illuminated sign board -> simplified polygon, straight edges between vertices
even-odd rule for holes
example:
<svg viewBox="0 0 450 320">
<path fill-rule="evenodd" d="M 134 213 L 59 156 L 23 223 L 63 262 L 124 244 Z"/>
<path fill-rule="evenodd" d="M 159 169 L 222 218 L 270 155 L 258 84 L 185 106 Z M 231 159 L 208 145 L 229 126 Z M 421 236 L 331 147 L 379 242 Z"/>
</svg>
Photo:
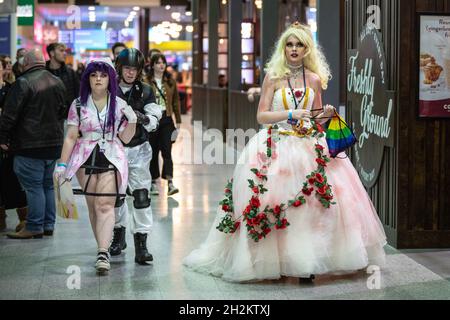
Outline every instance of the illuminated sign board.
<svg viewBox="0 0 450 320">
<path fill-rule="evenodd" d="M 107 49 L 106 34 L 104 30 L 88 29 L 86 30 L 75 30 L 74 43 L 75 41 L 75 51 L 80 52 L 84 51 L 88 49 L 98 50 L 102 50 Z"/>
<path fill-rule="evenodd" d="M 33 26 L 34 22 L 34 0 L 18 0 L 17 11 L 18 26 Z"/>
</svg>

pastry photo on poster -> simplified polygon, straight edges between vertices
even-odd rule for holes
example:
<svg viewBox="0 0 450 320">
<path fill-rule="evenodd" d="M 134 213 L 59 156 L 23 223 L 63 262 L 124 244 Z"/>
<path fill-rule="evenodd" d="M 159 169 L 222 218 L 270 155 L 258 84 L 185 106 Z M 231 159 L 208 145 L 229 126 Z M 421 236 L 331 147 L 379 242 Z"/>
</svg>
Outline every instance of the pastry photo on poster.
<svg viewBox="0 0 450 320">
<path fill-rule="evenodd" d="M 441 117 L 450 118 L 450 15 L 446 16 L 438 15 L 420 15 L 420 40 L 419 101 L 419 113 L 420 117 Z"/>
</svg>

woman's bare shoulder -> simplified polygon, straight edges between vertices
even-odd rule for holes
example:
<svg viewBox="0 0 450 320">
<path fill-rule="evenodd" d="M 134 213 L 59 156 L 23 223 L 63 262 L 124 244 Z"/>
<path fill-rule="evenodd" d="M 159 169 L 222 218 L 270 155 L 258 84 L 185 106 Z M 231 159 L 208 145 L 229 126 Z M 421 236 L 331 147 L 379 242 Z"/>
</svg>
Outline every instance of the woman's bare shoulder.
<svg viewBox="0 0 450 320">
<path fill-rule="evenodd" d="M 319 76 L 315 73 L 307 69 L 306 68 L 305 74 L 308 81 L 311 87 L 312 87 L 315 89 L 320 89 L 321 87 L 321 80 Z"/>
</svg>

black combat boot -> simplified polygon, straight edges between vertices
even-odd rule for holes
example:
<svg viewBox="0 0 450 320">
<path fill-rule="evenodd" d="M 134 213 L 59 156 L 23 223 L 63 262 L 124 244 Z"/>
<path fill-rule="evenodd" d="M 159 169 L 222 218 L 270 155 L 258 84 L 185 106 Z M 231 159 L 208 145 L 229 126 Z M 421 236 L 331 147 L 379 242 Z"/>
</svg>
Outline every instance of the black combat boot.
<svg viewBox="0 0 450 320">
<path fill-rule="evenodd" d="M 112 242 L 109 251 L 111 256 L 116 256 L 121 254 L 122 250 L 126 249 L 127 246 L 125 238 L 126 238 L 126 228 L 122 226 L 118 228 L 114 228 L 114 233 Z"/>
<path fill-rule="evenodd" d="M 148 252 L 146 243 L 147 241 L 147 234 L 140 233 L 136 233 L 135 235 L 134 233 L 135 253 L 135 262 L 142 265 L 146 265 L 146 262 L 150 262 L 153 261 L 153 256 Z"/>
</svg>

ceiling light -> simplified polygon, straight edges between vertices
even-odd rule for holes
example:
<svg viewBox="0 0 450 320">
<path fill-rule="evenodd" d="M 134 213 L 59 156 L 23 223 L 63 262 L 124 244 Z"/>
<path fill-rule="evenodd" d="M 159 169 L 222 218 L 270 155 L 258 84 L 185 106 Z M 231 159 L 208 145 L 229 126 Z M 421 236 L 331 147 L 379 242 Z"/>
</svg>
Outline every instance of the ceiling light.
<svg viewBox="0 0 450 320">
<path fill-rule="evenodd" d="M 103 21 L 102 26 L 101 24 L 101 29 L 104 30 L 106 30 L 107 26 L 107 21 Z"/>
<path fill-rule="evenodd" d="M 171 8 L 171 6 L 170 5 L 166 5 L 165 8 L 166 10 L 170 10 Z"/>
<path fill-rule="evenodd" d="M 187 16 L 192 16 L 192 12 L 190 11 L 186 11 L 185 14 Z"/>
<path fill-rule="evenodd" d="M 138 6 L 136 6 L 134 7 L 133 8 L 134 11 L 139 11 L 140 9 L 140 7 Z"/>
<path fill-rule="evenodd" d="M 88 9 L 90 11 L 95 11 L 95 7 L 93 6 L 89 6 Z"/>
<path fill-rule="evenodd" d="M 192 25 L 188 25 L 187 27 L 186 25 L 186 31 L 190 33 L 192 33 L 194 28 L 193 27 Z"/>
</svg>

